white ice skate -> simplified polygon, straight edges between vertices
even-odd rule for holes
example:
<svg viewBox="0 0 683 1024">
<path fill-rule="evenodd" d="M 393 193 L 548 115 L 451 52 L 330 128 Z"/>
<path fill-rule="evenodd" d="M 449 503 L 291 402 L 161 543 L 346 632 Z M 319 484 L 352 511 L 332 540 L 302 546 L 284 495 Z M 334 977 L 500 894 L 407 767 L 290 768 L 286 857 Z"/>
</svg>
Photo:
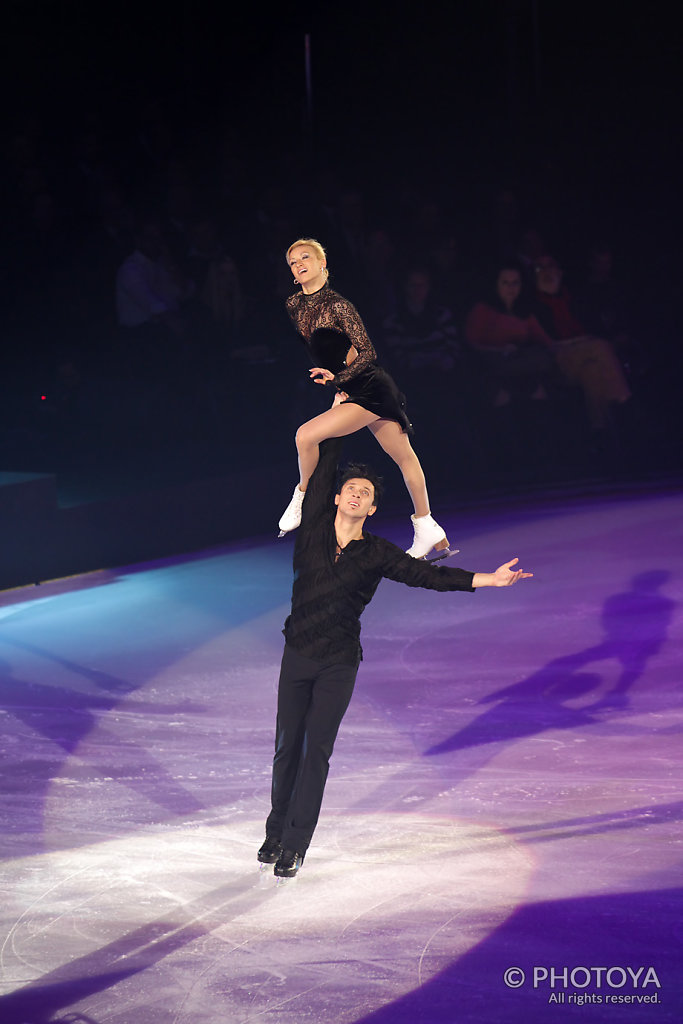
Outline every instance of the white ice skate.
<svg viewBox="0 0 683 1024">
<path fill-rule="evenodd" d="M 410 516 L 414 527 L 414 538 L 413 543 L 406 553 L 417 559 L 423 559 L 438 545 L 443 545 L 436 550 L 436 561 L 448 557 L 452 553 L 448 545 L 445 532 L 428 512 L 427 515 L 418 517 L 414 515 Z M 431 557 L 430 561 L 435 559 Z"/>
<path fill-rule="evenodd" d="M 301 524 L 302 508 L 305 492 L 300 490 L 298 484 L 294 490 L 292 498 L 289 504 L 280 519 L 278 525 L 280 531 L 278 535 L 279 539 L 295 529 Z"/>
</svg>

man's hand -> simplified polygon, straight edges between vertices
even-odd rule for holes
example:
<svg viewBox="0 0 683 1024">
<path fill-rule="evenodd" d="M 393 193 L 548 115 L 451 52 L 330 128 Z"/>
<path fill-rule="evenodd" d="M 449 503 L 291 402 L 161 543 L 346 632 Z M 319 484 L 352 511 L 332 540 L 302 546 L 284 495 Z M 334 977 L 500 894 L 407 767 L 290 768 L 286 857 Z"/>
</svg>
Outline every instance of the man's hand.
<svg viewBox="0 0 683 1024">
<path fill-rule="evenodd" d="M 315 383 L 326 385 L 334 380 L 334 375 L 327 369 L 319 367 L 314 367 L 309 372 L 309 376 L 313 379 Z"/>
<path fill-rule="evenodd" d="M 533 577 L 533 573 L 529 573 L 519 569 L 513 569 L 520 559 L 515 558 L 510 561 L 502 565 L 493 573 L 475 573 L 472 584 L 474 588 L 489 586 L 501 587 L 513 585 L 519 580 Z"/>
<path fill-rule="evenodd" d="M 519 559 L 514 557 L 510 562 L 502 564 L 493 574 L 495 581 L 493 585 L 498 587 L 509 586 L 521 579 L 533 577 L 533 573 L 529 573 L 519 569 L 511 568 L 518 563 Z"/>
</svg>

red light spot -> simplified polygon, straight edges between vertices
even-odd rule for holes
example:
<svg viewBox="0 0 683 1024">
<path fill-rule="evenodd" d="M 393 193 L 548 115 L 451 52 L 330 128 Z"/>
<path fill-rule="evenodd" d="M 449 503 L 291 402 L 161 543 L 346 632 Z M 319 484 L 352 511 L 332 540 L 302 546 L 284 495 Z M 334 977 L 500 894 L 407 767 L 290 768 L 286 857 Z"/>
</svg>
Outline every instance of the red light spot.
<svg viewBox="0 0 683 1024">
<path fill-rule="evenodd" d="M 46 399 L 46 395 L 41 395 L 41 401 L 45 401 Z"/>
</svg>

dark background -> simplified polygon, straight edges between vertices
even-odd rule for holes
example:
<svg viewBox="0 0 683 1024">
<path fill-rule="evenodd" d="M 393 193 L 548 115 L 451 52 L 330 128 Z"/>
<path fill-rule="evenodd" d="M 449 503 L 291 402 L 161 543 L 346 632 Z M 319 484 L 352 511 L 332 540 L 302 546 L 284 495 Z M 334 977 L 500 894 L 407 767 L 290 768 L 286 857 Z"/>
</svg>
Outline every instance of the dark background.
<svg viewBox="0 0 683 1024">
<path fill-rule="evenodd" d="M 218 475 L 293 457 L 292 432 L 310 410 L 311 395 L 300 391 L 304 364 L 294 365 L 280 298 L 268 284 L 257 223 L 266 196 L 275 190 L 296 236 L 311 231 L 310 203 L 330 176 L 363 194 L 368 222 L 401 233 L 398 211 L 402 196 L 434 197 L 459 242 L 472 279 L 485 272 L 494 198 L 503 188 L 515 193 L 523 225 L 537 227 L 572 276 L 594 240 L 608 239 L 620 277 L 632 294 L 636 332 L 646 357 L 635 384 L 648 426 L 648 453 L 634 464 L 597 467 L 605 475 L 678 469 L 680 348 L 680 38 L 666 4 L 632 7 L 617 2 L 561 3 L 507 0 L 441 5 L 281 5 L 274 14 L 261 6 L 121 0 L 114 5 L 10 0 L 4 6 L 2 39 L 4 256 L 0 273 L 4 361 L 0 454 L 3 469 L 56 472 L 62 501 L 76 501 L 166 478 Z M 109 358 L 117 345 L 113 302 L 115 266 L 96 266 L 89 249 L 96 219 L 97 174 L 118 187 L 135 214 L 162 216 L 170 166 L 180 164 L 209 209 L 216 208 L 249 303 L 247 340 L 272 345 L 272 363 L 234 368 L 206 417 L 161 417 L 157 430 L 143 431 Z M 477 446 L 449 460 L 443 491 L 464 472 L 473 486 L 509 485 L 503 466 L 485 463 Z M 518 451 L 513 476 L 539 481 L 595 475 L 596 463 L 580 457 L 529 463 Z M 450 443 L 444 439 L 442 415 L 424 421 L 420 449 L 427 465 L 438 465 Z M 31 226 L 31 198 L 43 189 L 55 213 L 42 235 Z M 60 371 L 67 360 L 79 381 L 65 399 Z M 471 434 L 478 411 L 473 401 L 454 430 Z M 310 40 L 312 92 L 306 93 L 304 37 Z M 428 406 L 428 396 L 408 393 L 418 409 Z M 348 293 L 365 316 L 362 293 Z"/>
<path fill-rule="evenodd" d="M 150 96 L 165 101 L 197 131 L 191 142 L 211 145 L 216 127 L 235 133 L 259 155 L 272 160 L 301 149 L 305 119 L 304 35 L 311 37 L 314 120 L 317 147 L 331 159 L 352 159 L 372 169 L 382 145 L 382 161 L 407 158 L 409 169 L 439 178 L 461 163 L 469 174 L 499 180 L 501 174 L 528 173 L 549 160 L 568 182 L 576 175 L 580 184 L 675 187 L 680 169 L 680 40 L 670 8 L 661 3 L 631 7 L 615 2 L 559 4 L 517 0 L 425 6 L 347 5 L 343 11 L 328 5 L 310 4 L 266 14 L 261 7 L 205 3 L 174 5 L 148 0 L 105 5 L 39 0 L 11 0 L 5 5 L 2 72 L 6 117 L 36 114 L 48 121 L 55 137 L 78 130 L 79 119 L 102 114 L 119 128 L 133 127 L 136 108 Z"/>
</svg>

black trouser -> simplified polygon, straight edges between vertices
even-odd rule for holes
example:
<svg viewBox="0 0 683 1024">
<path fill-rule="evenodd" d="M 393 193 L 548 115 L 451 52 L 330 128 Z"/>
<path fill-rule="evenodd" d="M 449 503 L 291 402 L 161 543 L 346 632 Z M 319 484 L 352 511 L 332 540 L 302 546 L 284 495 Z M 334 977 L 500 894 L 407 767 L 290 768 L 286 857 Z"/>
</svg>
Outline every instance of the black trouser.
<svg viewBox="0 0 683 1024">
<path fill-rule="evenodd" d="M 280 837 L 283 847 L 306 853 L 318 820 L 331 757 L 338 730 L 351 698 L 358 669 L 358 662 L 352 665 L 336 662 L 322 662 L 306 658 L 290 647 L 284 646 L 279 682 L 275 748 L 271 797 L 272 809 L 266 823 L 266 835 Z"/>
</svg>

